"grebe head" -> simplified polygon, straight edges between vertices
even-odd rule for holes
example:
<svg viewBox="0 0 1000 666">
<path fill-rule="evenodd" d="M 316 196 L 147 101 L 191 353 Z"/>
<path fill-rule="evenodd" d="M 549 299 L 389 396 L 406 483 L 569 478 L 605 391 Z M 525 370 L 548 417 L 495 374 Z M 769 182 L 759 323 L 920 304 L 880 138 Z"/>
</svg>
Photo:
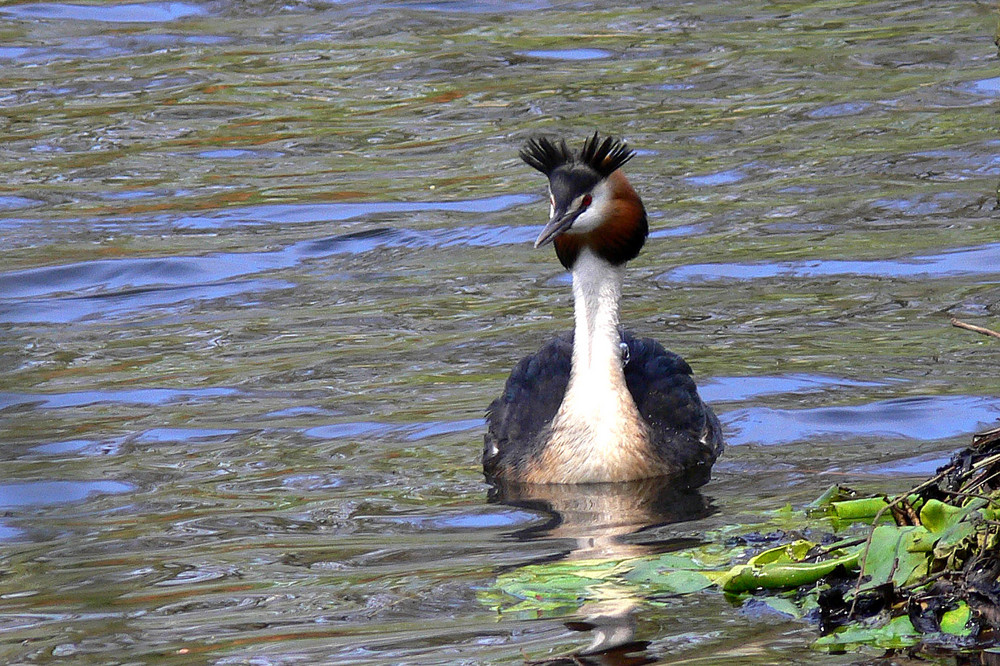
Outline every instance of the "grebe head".
<svg viewBox="0 0 1000 666">
<path fill-rule="evenodd" d="M 564 139 L 554 142 L 544 137 L 529 140 L 520 153 L 521 158 L 530 166 L 545 174 L 549 180 L 550 218 L 535 242 L 535 248 L 554 241 L 559 260 L 570 269 L 581 251 L 586 246 L 617 266 L 635 257 L 644 243 L 649 228 L 641 200 L 619 169 L 636 154 L 624 142 L 608 137 L 602 140 L 596 132 L 584 144 L 579 153 L 571 152 Z"/>
</svg>

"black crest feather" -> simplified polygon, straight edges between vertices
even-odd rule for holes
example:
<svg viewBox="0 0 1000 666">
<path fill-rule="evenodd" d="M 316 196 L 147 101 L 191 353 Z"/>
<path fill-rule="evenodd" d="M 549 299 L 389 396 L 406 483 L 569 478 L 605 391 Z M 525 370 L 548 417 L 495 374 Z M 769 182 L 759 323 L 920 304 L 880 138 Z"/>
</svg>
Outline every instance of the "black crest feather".
<svg viewBox="0 0 1000 666">
<path fill-rule="evenodd" d="M 596 132 L 586 140 L 580 154 L 580 160 L 593 168 L 604 177 L 608 176 L 631 159 L 635 154 L 623 141 L 608 137 L 601 141 L 598 133 Z"/>
<path fill-rule="evenodd" d="M 530 166 L 548 176 L 558 167 L 575 160 L 564 139 L 556 143 L 545 137 L 531 138 L 519 152 L 521 159 Z"/>
<path fill-rule="evenodd" d="M 585 164 L 593 169 L 603 177 L 607 177 L 631 159 L 635 154 L 624 141 L 608 137 L 602 141 L 597 131 L 586 140 L 579 154 L 574 154 L 568 147 L 565 140 L 561 139 L 557 142 L 545 137 L 531 138 L 519 153 L 522 160 L 530 166 L 548 176 L 556 169 L 561 166 L 573 163 Z"/>
</svg>

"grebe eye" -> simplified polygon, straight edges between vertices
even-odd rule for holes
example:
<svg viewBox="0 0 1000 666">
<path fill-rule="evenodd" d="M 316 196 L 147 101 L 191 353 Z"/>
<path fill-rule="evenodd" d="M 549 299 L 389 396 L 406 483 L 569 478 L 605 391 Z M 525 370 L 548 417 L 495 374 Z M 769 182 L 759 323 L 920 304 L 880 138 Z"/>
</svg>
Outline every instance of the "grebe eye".
<svg viewBox="0 0 1000 666">
<path fill-rule="evenodd" d="M 592 197 L 589 194 L 584 196 L 581 205 L 581 209 L 585 209 L 591 205 L 592 201 Z"/>
</svg>

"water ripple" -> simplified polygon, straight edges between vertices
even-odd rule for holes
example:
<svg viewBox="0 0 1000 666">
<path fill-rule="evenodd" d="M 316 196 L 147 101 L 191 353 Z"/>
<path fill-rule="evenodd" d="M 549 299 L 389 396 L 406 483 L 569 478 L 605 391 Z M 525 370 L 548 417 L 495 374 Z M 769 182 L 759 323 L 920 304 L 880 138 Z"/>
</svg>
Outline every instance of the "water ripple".
<svg viewBox="0 0 1000 666">
<path fill-rule="evenodd" d="M 950 456 L 938 454 L 927 454 L 919 456 L 912 457 L 901 460 L 897 460 L 887 464 L 872 466 L 859 467 L 858 472 L 880 475 L 900 475 L 930 477 L 941 467 L 948 463 Z"/>
<path fill-rule="evenodd" d="M 34 481 L 0 484 L 0 508 L 8 508 L 32 506 L 45 506 L 82 501 L 99 494 L 120 494 L 133 491 L 136 487 L 129 483 L 105 480 L 93 481 L 40 480 Z"/>
<path fill-rule="evenodd" d="M 586 48 L 577 48 L 579 49 L 535 50 L 520 52 L 521 55 L 540 59 L 563 60 L 575 61 L 604 59 L 612 56 L 611 52 L 602 49 Z"/>
<path fill-rule="evenodd" d="M 14 5 L 0 8 L 0 12 L 24 20 L 35 20 L 40 19 L 132 23 L 150 23 L 169 22 L 188 17 L 205 15 L 209 13 L 199 5 L 181 2 L 150 2 L 146 3 L 87 5 L 56 3 L 35 3 Z"/>
<path fill-rule="evenodd" d="M 147 405 L 161 405 L 181 401 L 233 396 L 239 393 L 236 389 L 224 388 L 182 389 L 157 388 L 137 388 L 137 389 L 113 391 L 88 391 L 46 394 L 12 393 L 0 393 L 0 410 L 19 405 L 32 405 L 36 408 L 52 409 L 76 407 L 109 403 Z"/>
<path fill-rule="evenodd" d="M 872 105 L 864 102 L 841 102 L 814 109 L 806 114 L 809 118 L 816 119 L 821 119 L 836 118 L 860 114 L 866 110 Z"/>
<path fill-rule="evenodd" d="M 137 441 L 161 443 L 168 442 L 184 442 L 194 440 L 211 439 L 239 434 L 240 430 L 229 429 L 185 428 L 154 428 L 138 434 Z"/>
<path fill-rule="evenodd" d="M 443 512 L 439 514 L 413 514 L 373 517 L 368 520 L 399 524 L 404 524 L 419 529 L 438 531 L 445 530 L 492 529 L 509 529 L 525 526 L 539 521 L 538 515 L 525 511 L 501 506 L 467 510 L 460 513 Z"/>
<path fill-rule="evenodd" d="M 395 424 L 372 422 L 355 422 L 313 427 L 303 432 L 306 436 L 323 439 L 353 438 L 362 436 L 373 437 L 402 434 L 405 440 L 412 441 L 448 434 L 470 431 L 485 428 L 484 418 L 475 418 L 450 421 L 437 421 L 417 423 Z"/>
<path fill-rule="evenodd" d="M 896 438 L 930 441 L 971 434 L 1000 419 L 1000 398 L 971 396 L 922 396 L 880 401 L 859 405 L 805 409 L 780 409 L 756 407 L 733 410 L 720 415 L 727 433 L 727 443 L 731 445 L 755 444 L 762 445 L 778 445 L 822 439 L 857 439 Z"/>
<path fill-rule="evenodd" d="M 469 200 L 441 202 L 379 202 L 300 204 L 276 204 L 231 208 L 206 215 L 181 217 L 171 223 L 180 228 L 222 228 L 247 224 L 284 224 L 346 220 L 365 216 L 432 211 L 468 213 L 494 213 L 537 200 L 534 196 L 516 194 Z"/>
<path fill-rule="evenodd" d="M 709 381 L 699 382 L 699 392 L 703 399 L 710 403 L 726 401 L 745 401 L 765 395 L 805 393 L 844 388 L 869 388 L 885 386 L 887 381 L 879 382 L 854 380 L 838 377 L 831 377 L 813 374 L 800 373 L 787 375 L 768 376 L 712 377 Z"/>
<path fill-rule="evenodd" d="M 15 323 L 34 323 L 38 322 L 67 323 L 93 318 L 105 319 L 120 314 L 148 308 L 175 305 L 189 301 L 201 301 L 228 297 L 243 293 L 255 293 L 293 287 L 292 283 L 275 280 L 245 280 L 187 287 L 166 287 L 139 289 L 130 289 L 115 293 L 75 297 L 62 297 L 46 299 L 30 299 L 5 304 L 0 298 L 0 322 Z"/>
<path fill-rule="evenodd" d="M 726 185 L 736 183 L 746 178 L 746 173 L 737 169 L 733 169 L 709 174 L 685 177 L 684 180 L 689 183 L 696 186 L 711 186 Z"/>
<path fill-rule="evenodd" d="M 975 92 L 983 95 L 996 96 L 1000 95 L 1000 77 L 994 77 L 971 82 L 972 83 L 968 84 L 970 89 Z"/>
<path fill-rule="evenodd" d="M 254 274 L 291 268 L 306 260 L 341 254 L 358 254 L 386 247 L 426 248 L 487 247 L 530 242 L 540 230 L 538 226 L 514 227 L 501 225 L 420 230 L 380 228 L 323 239 L 303 241 L 275 251 L 147 258 L 104 259 L 0 273 L 0 322 L 15 323 L 51 322 L 67 323 L 98 315 L 102 319 L 143 308 L 222 298 L 246 292 L 258 293 L 293 287 L 291 283 L 280 280 L 237 280 Z"/>
<path fill-rule="evenodd" d="M 1000 272 L 1000 243 L 949 251 L 944 253 L 893 260 L 804 260 L 785 262 L 694 264 L 673 269 L 655 278 L 662 282 L 684 282 L 733 279 L 738 280 L 748 280 L 779 277 L 792 277 L 803 278 L 840 275 L 854 275 L 878 277 L 942 277 L 969 274 L 995 274 Z"/>
</svg>

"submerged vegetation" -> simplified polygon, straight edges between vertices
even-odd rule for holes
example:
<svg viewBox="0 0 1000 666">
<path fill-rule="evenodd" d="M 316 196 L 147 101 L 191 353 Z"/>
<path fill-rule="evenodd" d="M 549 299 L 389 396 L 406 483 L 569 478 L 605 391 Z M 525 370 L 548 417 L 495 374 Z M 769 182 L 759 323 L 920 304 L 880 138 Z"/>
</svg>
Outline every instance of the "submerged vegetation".
<svg viewBox="0 0 1000 666">
<path fill-rule="evenodd" d="M 751 533 L 746 525 L 726 527 L 706 534 L 701 545 L 652 557 L 534 564 L 505 573 L 481 599 L 503 614 L 538 615 L 560 614 L 591 603 L 631 597 L 656 606 L 678 596 L 716 589 L 736 604 L 767 607 L 768 611 L 816 622 L 820 635 L 813 643 L 815 649 L 838 652 L 864 645 L 887 649 L 1000 650 L 1000 432 L 1000 427 L 979 435 L 930 478 L 897 497 L 863 496 L 836 485 L 800 511 L 788 506 L 773 513 Z"/>
</svg>

